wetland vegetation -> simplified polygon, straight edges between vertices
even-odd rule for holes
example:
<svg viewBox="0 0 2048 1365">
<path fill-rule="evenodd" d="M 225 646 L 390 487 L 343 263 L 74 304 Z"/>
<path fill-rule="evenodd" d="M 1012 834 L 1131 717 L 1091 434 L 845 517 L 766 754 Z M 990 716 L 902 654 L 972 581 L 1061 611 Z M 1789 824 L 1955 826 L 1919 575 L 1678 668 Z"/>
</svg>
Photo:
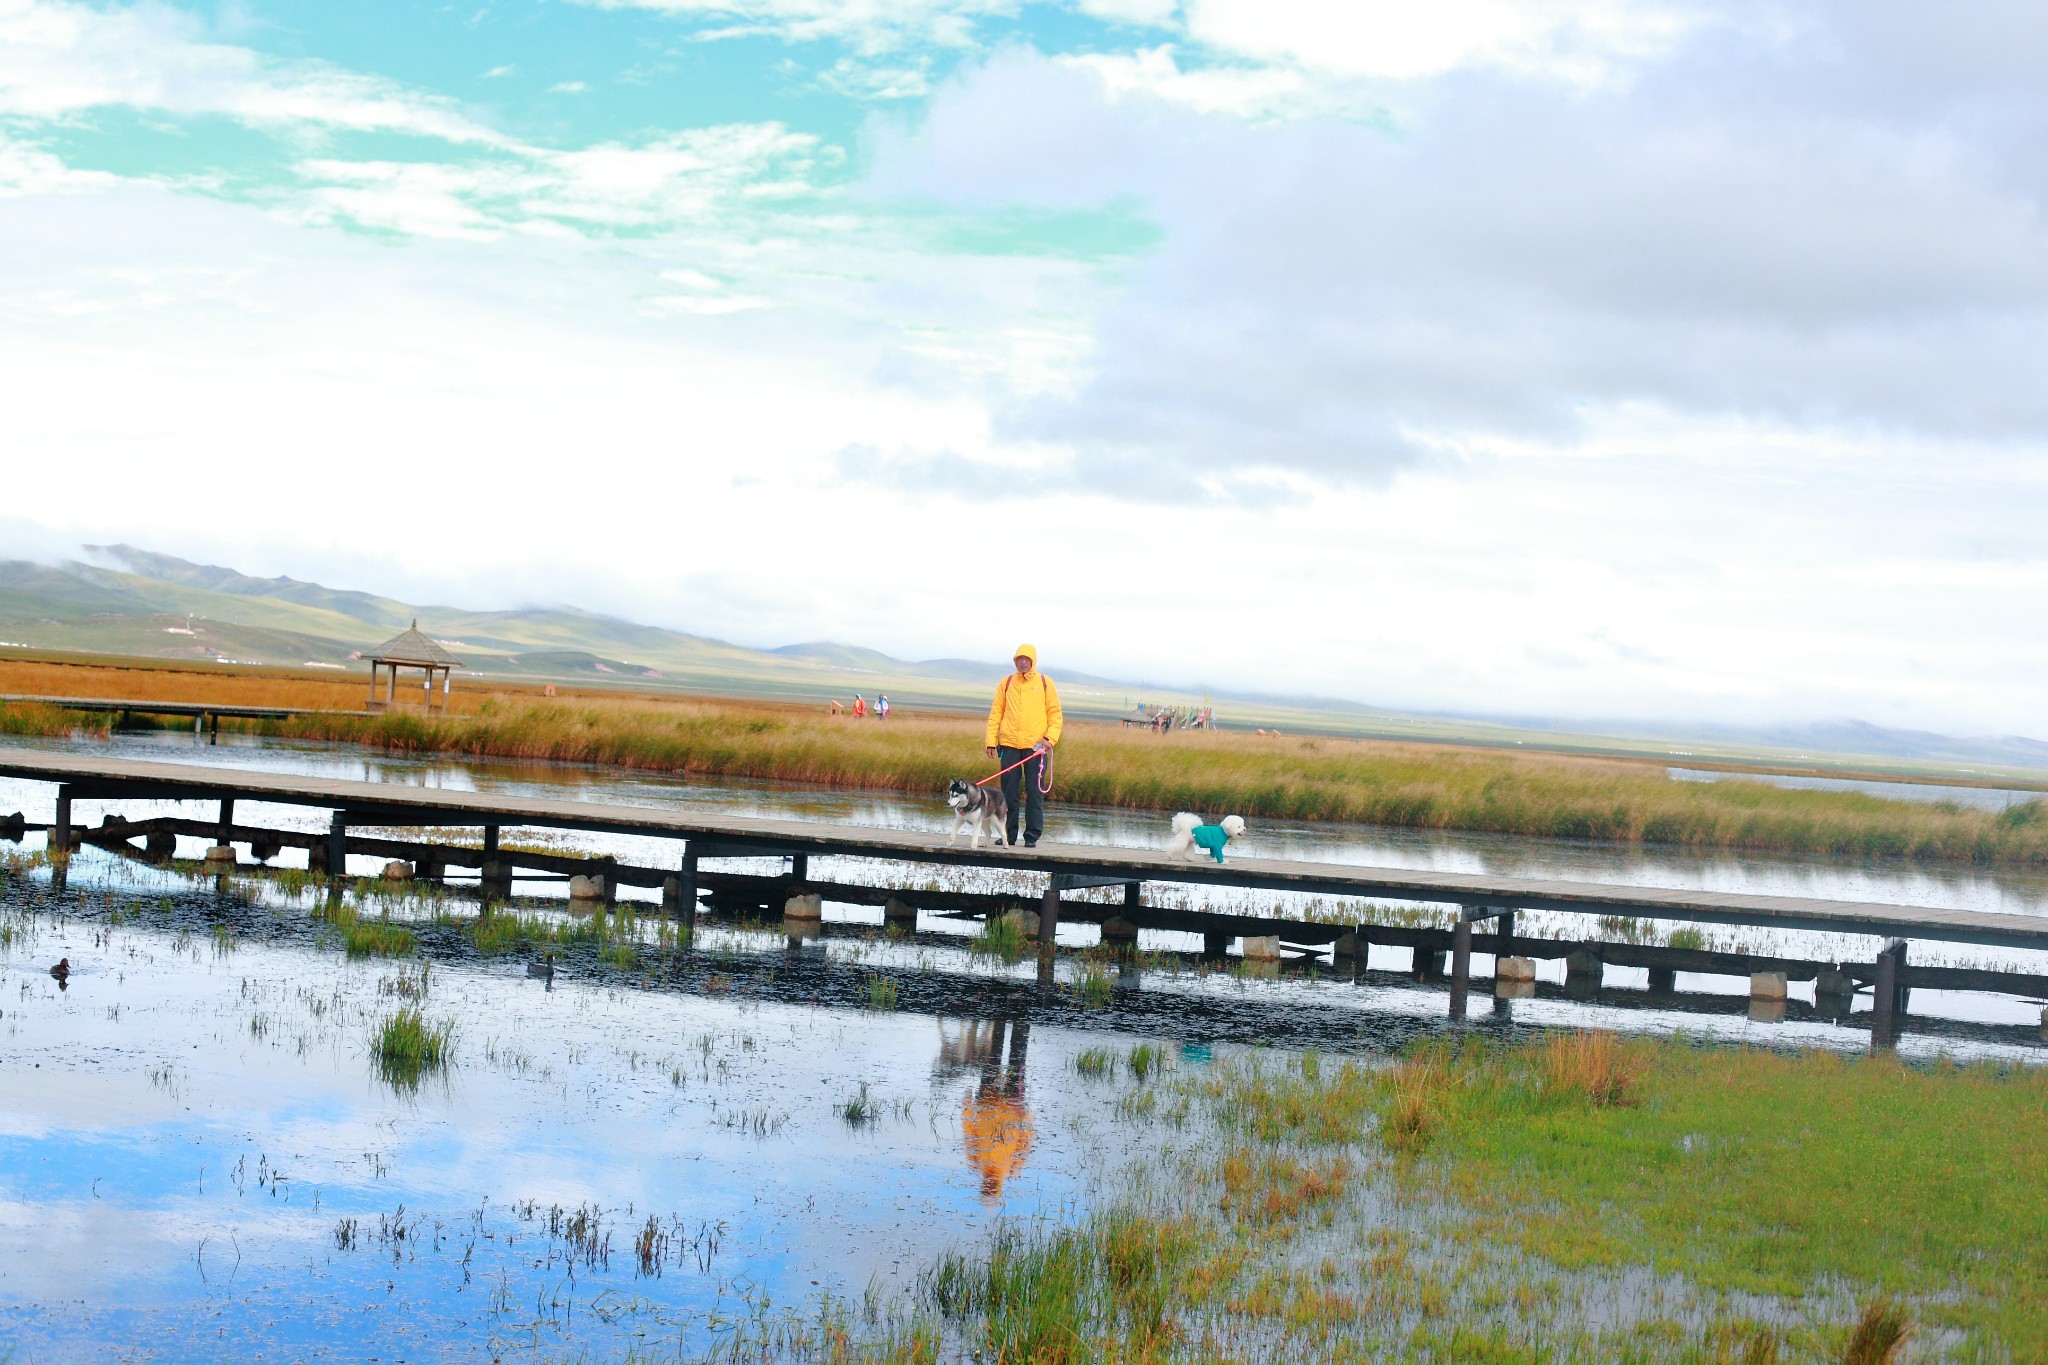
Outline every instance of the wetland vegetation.
<svg viewBox="0 0 2048 1365">
<path fill-rule="evenodd" d="M 1792 790 L 1757 781 L 1684 782 L 1648 763 L 1470 747 L 1221 732 L 1179 732 L 1165 737 L 1099 724 L 1075 723 L 1059 753 L 1056 777 L 1060 800 L 1139 810 L 1233 811 L 1252 819 L 1347 821 L 1397 828 L 1455 830 L 1707 849 L 1748 850 L 2016 867 L 2048 866 L 2048 803 L 2028 801 L 1998 813 L 1951 803 L 1907 803 L 1849 791 Z M 898 715 L 885 723 L 856 722 L 793 706 L 643 696 L 552 698 L 510 693 L 471 693 L 448 713 L 306 714 L 287 720 L 237 723 L 276 737 L 352 743 L 390 752 L 600 763 L 635 770 L 719 778 L 773 779 L 872 790 L 933 791 L 983 765 L 978 717 Z M 39 706 L 0 707 L 0 727 L 18 733 L 106 732 L 112 718 Z M 158 690 L 177 694 L 205 687 L 207 675 L 170 673 Z M 272 689 L 295 684 L 248 678 Z"/>
</svg>

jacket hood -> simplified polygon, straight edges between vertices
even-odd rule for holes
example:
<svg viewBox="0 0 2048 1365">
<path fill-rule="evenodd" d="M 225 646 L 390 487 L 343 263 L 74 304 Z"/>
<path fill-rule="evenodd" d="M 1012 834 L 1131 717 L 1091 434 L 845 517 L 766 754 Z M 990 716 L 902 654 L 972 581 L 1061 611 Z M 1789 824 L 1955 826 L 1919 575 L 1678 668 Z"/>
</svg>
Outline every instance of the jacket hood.
<svg viewBox="0 0 2048 1365">
<path fill-rule="evenodd" d="M 1038 652 L 1033 645 L 1026 643 L 1017 646 L 1013 652 L 1012 658 L 1019 656 L 1029 657 L 1035 670 L 1038 662 Z"/>
</svg>

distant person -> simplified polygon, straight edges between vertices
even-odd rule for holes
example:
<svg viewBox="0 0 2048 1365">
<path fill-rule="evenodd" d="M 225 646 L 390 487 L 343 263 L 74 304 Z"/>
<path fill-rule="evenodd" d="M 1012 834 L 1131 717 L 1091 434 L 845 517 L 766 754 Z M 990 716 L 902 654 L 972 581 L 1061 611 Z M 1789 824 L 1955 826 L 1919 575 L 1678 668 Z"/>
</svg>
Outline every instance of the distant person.
<svg viewBox="0 0 2048 1365">
<path fill-rule="evenodd" d="M 864 718 L 867 711 L 867 704 L 862 694 L 857 693 L 852 708 L 852 715 L 854 719 Z"/>
<path fill-rule="evenodd" d="M 886 720 L 890 713 L 891 705 L 885 693 L 878 696 L 876 709 L 877 719 Z"/>
<path fill-rule="evenodd" d="M 1023 796 L 1023 846 L 1034 848 L 1042 832 L 1044 799 L 1040 780 L 1047 754 L 1060 741 L 1064 717 L 1055 685 L 1036 669 L 1037 652 L 1031 644 L 1020 644 L 1013 657 L 1014 671 L 997 685 L 986 728 L 986 753 L 1007 770 L 1000 780 L 1008 808 L 1007 839 L 1012 846 L 1019 842 L 1020 788 Z"/>
</svg>

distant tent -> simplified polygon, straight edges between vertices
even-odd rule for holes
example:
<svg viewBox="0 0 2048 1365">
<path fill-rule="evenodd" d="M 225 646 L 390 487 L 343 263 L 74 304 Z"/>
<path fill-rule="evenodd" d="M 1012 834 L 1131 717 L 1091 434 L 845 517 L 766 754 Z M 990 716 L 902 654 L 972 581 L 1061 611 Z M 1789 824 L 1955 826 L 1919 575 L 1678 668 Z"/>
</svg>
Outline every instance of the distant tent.
<svg viewBox="0 0 2048 1365">
<path fill-rule="evenodd" d="M 368 654 L 371 667 L 369 709 L 382 709 L 397 702 L 399 669 L 417 668 L 423 671 L 423 702 L 429 708 L 443 707 L 452 688 L 452 669 L 463 666 L 462 662 L 437 643 L 420 633 L 416 618 L 410 628 Z M 377 697 L 380 669 L 389 669 L 389 680 L 385 698 Z M 442 684 L 438 701 L 433 686 L 437 672 Z"/>
</svg>

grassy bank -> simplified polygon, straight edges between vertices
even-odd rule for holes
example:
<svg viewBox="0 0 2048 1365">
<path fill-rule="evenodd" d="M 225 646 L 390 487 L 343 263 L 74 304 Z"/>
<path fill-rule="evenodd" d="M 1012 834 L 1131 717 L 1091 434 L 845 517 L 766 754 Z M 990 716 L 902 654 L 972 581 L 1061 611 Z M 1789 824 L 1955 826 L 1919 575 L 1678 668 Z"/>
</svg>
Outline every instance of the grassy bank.
<svg viewBox="0 0 2048 1365">
<path fill-rule="evenodd" d="M 1122 1193 L 1076 1227 L 1006 1224 L 985 1242 L 940 1257 L 875 1329 L 822 1314 L 784 1329 L 783 1354 L 830 1359 L 1074 1362 L 1245 1359 L 1530 1361 L 1847 1362 L 2048 1359 L 2048 1188 L 2036 1147 L 2048 1124 L 2048 1083 L 2038 1071 L 1938 1068 L 1571 1035 L 1513 1047 L 1424 1052 L 1393 1069 L 1319 1063 L 1230 1065 L 1163 1085 L 1127 1084 L 1116 1111 L 1156 1135 L 1104 1182 Z"/>
<path fill-rule="evenodd" d="M 1459 830 L 1736 850 L 1761 850 L 2007 866 L 2048 866 L 2048 809 L 2036 802 L 2000 814 L 1955 805 L 1896 802 L 1855 793 L 1789 790 L 1751 781 L 1678 782 L 1650 763 L 1442 745 L 1196 732 L 1160 737 L 1101 724 L 1071 724 L 1057 759 L 1058 799 L 1142 810 L 1236 812 L 1249 818 L 1352 821 L 1404 828 Z M 709 777 L 765 778 L 937 794 L 952 777 L 985 773 L 981 723 L 972 717 L 921 716 L 859 722 L 789 706 L 645 697 L 607 698 L 471 693 L 450 714 L 312 715 L 244 726 L 283 737 L 349 742 L 392 751 L 611 764 L 641 770 Z M 106 732 L 107 718 L 23 705 L 0 708 L 0 730 L 22 733 Z M 245 692 L 221 700 L 307 705 L 344 685 L 247 680 Z M 141 692 L 147 681 L 139 672 L 104 685 Z M 200 675 L 165 674 L 169 681 L 186 690 L 206 686 Z M 292 703 L 272 691 L 285 686 L 313 689 Z"/>
<path fill-rule="evenodd" d="M 1345 820 L 1408 828 L 1467 830 L 1641 843 L 2013 865 L 2048 865 L 2048 820 L 2038 804 L 1998 814 L 1956 806 L 1895 802 L 1852 793 L 1787 790 L 1756 782 L 1682 783 L 1645 764 L 1437 746 L 1199 732 L 1162 737 L 1102 725 L 1072 725 L 1056 762 L 1057 794 L 1062 800 L 1146 810 L 1234 811 L 1252 819 Z M 366 718 L 309 716 L 269 727 L 282 735 L 353 742 L 398 751 L 606 763 L 637 769 L 715 777 L 769 778 L 938 794 L 951 777 L 985 772 L 979 721 L 928 716 L 859 723 L 785 708 L 717 703 L 496 698 L 467 715 L 432 717 L 409 713 Z"/>
</svg>

